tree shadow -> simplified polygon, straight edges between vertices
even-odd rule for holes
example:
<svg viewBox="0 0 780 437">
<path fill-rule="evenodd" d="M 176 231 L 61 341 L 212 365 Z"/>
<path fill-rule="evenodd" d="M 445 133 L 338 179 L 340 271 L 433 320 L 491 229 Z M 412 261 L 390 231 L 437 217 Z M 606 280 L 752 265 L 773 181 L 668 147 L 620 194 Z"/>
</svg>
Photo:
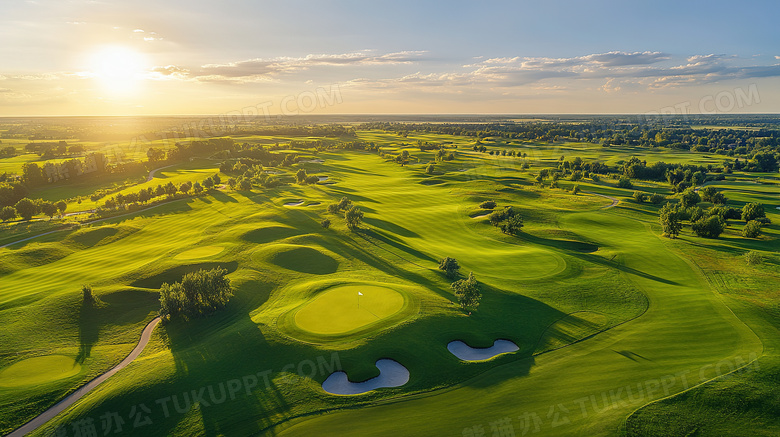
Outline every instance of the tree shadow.
<svg viewBox="0 0 780 437">
<path fill-rule="evenodd" d="M 420 238 L 419 234 L 416 233 L 406 228 L 391 222 L 386 221 L 378 218 L 373 218 L 367 217 L 362 220 L 368 224 L 392 233 L 400 235 L 404 237 L 413 238 Z"/>
<path fill-rule="evenodd" d="M 413 248 L 412 247 L 394 239 L 378 230 L 370 229 L 358 229 L 357 235 L 374 245 L 385 250 L 388 250 L 380 246 L 374 241 L 370 240 L 372 238 L 402 251 L 421 260 L 436 262 L 437 260 L 432 257 Z M 413 261 L 405 260 L 411 263 L 415 264 Z M 395 255 L 403 259 L 400 255 L 394 254 Z"/>
<path fill-rule="evenodd" d="M 91 350 L 98 340 L 101 326 L 99 314 L 99 308 L 93 303 L 82 302 L 80 309 L 78 322 L 79 330 L 79 351 L 75 360 L 78 364 L 83 364 L 87 358 L 91 357 Z"/>
<path fill-rule="evenodd" d="M 218 201 L 224 203 L 238 203 L 238 200 L 231 196 L 221 191 L 217 190 L 212 190 L 210 193 L 213 198 Z"/>
</svg>

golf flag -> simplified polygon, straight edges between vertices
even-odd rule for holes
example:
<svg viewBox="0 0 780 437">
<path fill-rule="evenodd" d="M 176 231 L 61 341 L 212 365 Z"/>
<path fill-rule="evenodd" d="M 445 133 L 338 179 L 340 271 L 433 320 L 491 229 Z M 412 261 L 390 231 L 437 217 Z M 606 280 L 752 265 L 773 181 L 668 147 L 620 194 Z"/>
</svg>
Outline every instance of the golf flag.
<svg viewBox="0 0 780 437">
<path fill-rule="evenodd" d="M 358 295 L 360 296 L 364 295 L 360 292 L 358 292 Z"/>
</svg>

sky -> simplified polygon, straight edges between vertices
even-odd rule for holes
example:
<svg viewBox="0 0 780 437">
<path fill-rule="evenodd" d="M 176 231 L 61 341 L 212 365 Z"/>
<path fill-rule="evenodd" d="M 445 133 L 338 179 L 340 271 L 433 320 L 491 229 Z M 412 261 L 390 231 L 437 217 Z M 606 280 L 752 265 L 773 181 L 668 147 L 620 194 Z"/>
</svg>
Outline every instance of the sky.
<svg viewBox="0 0 780 437">
<path fill-rule="evenodd" d="M 440 113 L 444 114 L 661 113 L 780 113 L 780 3 L 775 1 L 665 1 L 643 2 L 602 0 L 430 1 L 174 0 L 0 0 L 0 116 L 53 115 L 137 115 L 263 113 L 277 114 Z"/>
</svg>

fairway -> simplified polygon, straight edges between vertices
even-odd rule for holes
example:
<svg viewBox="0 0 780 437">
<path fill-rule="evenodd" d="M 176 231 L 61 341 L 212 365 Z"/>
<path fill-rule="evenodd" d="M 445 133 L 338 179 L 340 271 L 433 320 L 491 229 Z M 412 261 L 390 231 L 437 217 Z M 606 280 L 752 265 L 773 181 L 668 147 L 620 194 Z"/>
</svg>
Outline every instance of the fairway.
<svg viewBox="0 0 780 437">
<path fill-rule="evenodd" d="M 400 311 L 404 305 L 404 295 L 390 288 L 371 285 L 348 285 L 331 288 L 325 291 L 295 313 L 295 323 L 301 329 L 318 335 L 337 335 L 349 333 L 370 325 L 378 323 Z"/>
<path fill-rule="evenodd" d="M 16 363 L 0 371 L 0 387 L 17 387 L 42 384 L 53 381 L 70 377 L 79 374 L 81 367 L 73 358 L 61 355 L 50 355 L 27 359 Z"/>
<path fill-rule="evenodd" d="M 223 251 L 225 247 L 213 246 L 204 246 L 182 252 L 175 256 L 175 259 L 184 260 L 203 258 L 215 256 Z"/>
</svg>

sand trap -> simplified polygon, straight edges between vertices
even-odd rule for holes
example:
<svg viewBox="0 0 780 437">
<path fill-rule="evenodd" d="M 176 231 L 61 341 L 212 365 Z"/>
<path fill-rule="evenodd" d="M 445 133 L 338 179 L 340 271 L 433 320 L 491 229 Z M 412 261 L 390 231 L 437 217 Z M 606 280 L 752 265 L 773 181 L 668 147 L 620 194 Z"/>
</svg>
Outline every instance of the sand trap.
<svg viewBox="0 0 780 437">
<path fill-rule="evenodd" d="M 183 260 L 195 259 L 209 257 L 214 256 L 220 253 L 224 250 L 224 247 L 216 246 L 205 246 L 188 250 L 178 254 L 173 258 Z"/>
<path fill-rule="evenodd" d="M 306 205 L 307 206 L 316 206 L 321 204 L 321 202 L 312 202 Z"/>
<path fill-rule="evenodd" d="M 50 355 L 26 359 L 16 363 L 4 369 L 0 373 L 0 387 L 18 387 L 32 385 L 37 385 L 74 376 L 80 373 L 81 367 L 73 358 L 61 355 Z"/>
<path fill-rule="evenodd" d="M 776 209 L 780 210 L 780 207 L 776 207 Z"/>
<path fill-rule="evenodd" d="M 318 178 L 319 182 L 323 182 L 327 180 L 328 180 L 329 177 L 327 176 L 318 176 Z"/>
<path fill-rule="evenodd" d="M 300 200 L 300 201 L 284 203 L 284 206 L 298 206 L 303 204 L 304 202 L 304 200 Z"/>
<path fill-rule="evenodd" d="M 308 163 L 324 163 L 324 160 L 320 159 L 312 159 L 308 160 L 303 160 L 299 162 Z"/>
<path fill-rule="evenodd" d="M 283 173 L 281 171 L 271 170 L 265 170 L 265 173 L 268 174 L 279 174 Z"/>
<path fill-rule="evenodd" d="M 490 215 L 493 212 L 488 212 L 486 213 L 485 213 L 477 215 L 470 217 L 473 219 L 477 219 L 484 218 Z"/>
<path fill-rule="evenodd" d="M 365 393 L 379 388 L 396 387 L 402 386 L 409 381 L 410 373 L 402 364 L 390 359 L 379 359 L 375 364 L 380 371 L 380 375 L 374 378 L 361 382 L 356 383 L 349 381 L 346 373 L 342 371 L 332 373 L 322 384 L 322 389 L 331 394 L 342 395 L 353 395 Z"/>
<path fill-rule="evenodd" d="M 472 348 L 465 343 L 458 340 L 448 343 L 447 348 L 450 352 L 458 358 L 464 361 L 479 361 L 489 359 L 501 354 L 518 351 L 519 347 L 512 341 L 499 339 L 494 342 L 493 346 L 486 348 Z"/>
</svg>

